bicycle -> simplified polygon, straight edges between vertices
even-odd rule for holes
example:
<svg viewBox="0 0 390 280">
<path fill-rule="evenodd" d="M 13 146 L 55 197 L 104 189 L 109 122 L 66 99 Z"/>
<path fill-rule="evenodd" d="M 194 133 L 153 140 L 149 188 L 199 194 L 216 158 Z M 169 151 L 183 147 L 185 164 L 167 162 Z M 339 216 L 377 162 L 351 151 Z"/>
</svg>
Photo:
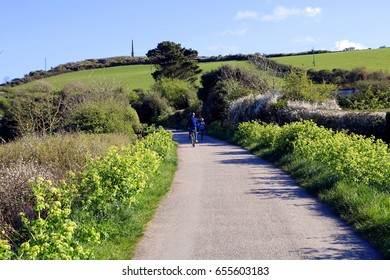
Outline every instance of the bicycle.
<svg viewBox="0 0 390 280">
<path fill-rule="evenodd" d="M 191 130 L 190 136 L 193 148 L 194 147 L 195 147 L 196 140 L 196 136 L 195 132 L 196 134 L 195 130 Z"/>
</svg>

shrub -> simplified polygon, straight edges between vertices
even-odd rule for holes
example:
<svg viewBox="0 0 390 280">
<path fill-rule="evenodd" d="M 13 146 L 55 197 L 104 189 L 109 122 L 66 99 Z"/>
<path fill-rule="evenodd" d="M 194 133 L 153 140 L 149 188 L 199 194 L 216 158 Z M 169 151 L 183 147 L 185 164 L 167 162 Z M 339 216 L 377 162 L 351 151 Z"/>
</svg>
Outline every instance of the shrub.
<svg viewBox="0 0 390 280">
<path fill-rule="evenodd" d="M 46 181 L 39 177 L 35 182 L 30 182 L 35 200 L 34 208 L 36 217 L 35 219 L 29 219 L 21 212 L 21 219 L 24 225 L 28 240 L 21 244 L 18 250 L 18 257 L 29 260 L 42 259 L 49 259 L 53 260 L 60 259 L 64 260 L 77 259 L 87 259 L 91 256 L 90 249 L 83 248 L 79 243 L 85 240 L 89 241 L 90 246 L 99 240 L 100 236 L 92 229 L 84 229 L 79 226 L 69 218 L 71 211 L 71 201 L 75 190 L 65 188 L 65 185 L 61 187 L 52 186 L 51 181 Z"/>
<path fill-rule="evenodd" d="M 240 145 L 249 150 L 263 148 L 271 148 L 275 140 L 280 132 L 280 127 L 276 125 L 272 124 L 258 123 L 260 122 L 252 121 L 250 122 L 244 122 L 239 125 L 237 130 L 235 134 L 235 138 Z"/>
<path fill-rule="evenodd" d="M 15 124 L 13 128 L 15 133 L 20 136 L 37 133 L 42 134 L 50 133 L 50 134 L 61 130 L 62 124 L 62 115 L 65 109 L 60 95 L 56 93 L 36 92 L 37 93 L 23 94 L 18 94 L 9 102 L 11 103 L 6 117 L 8 121 Z"/>
<path fill-rule="evenodd" d="M 160 116 L 167 116 L 172 112 L 172 108 L 169 106 L 168 101 L 164 98 L 158 93 L 154 92 L 148 92 L 140 95 L 140 102 L 134 105 L 134 109 L 136 110 L 138 115 L 141 122 L 149 124 L 156 123 Z"/>
<path fill-rule="evenodd" d="M 278 93 L 270 92 L 270 93 L 255 95 L 257 96 L 247 96 L 236 100 L 232 102 L 228 110 L 226 119 L 223 124 L 231 128 L 235 128 L 242 122 L 254 120 L 258 119 L 267 122 L 271 122 L 274 118 L 277 104 L 282 100 L 282 94 Z"/>
<path fill-rule="evenodd" d="M 199 99 L 202 100 L 203 104 L 202 114 L 208 123 L 210 123 L 216 120 L 223 120 L 226 116 L 231 102 L 245 96 L 253 95 L 257 95 L 260 93 L 265 93 L 269 88 L 267 79 L 261 76 L 257 70 L 252 71 L 232 66 L 226 65 L 219 69 L 202 76 L 201 83 L 203 87 L 199 89 L 198 94 Z"/>
<path fill-rule="evenodd" d="M 390 81 L 360 81 L 356 83 L 356 89 L 353 93 L 345 94 L 339 94 L 338 98 L 340 103 L 342 107 L 346 108 L 362 110 L 383 109 L 390 108 Z"/>
<path fill-rule="evenodd" d="M 196 90 L 192 84 L 183 80 L 177 79 L 162 78 L 155 83 L 153 87 L 153 91 L 160 93 L 164 98 L 168 100 L 169 104 L 176 109 L 186 109 L 194 103 L 197 98 L 196 94 Z"/>
<path fill-rule="evenodd" d="M 334 85 L 323 83 L 319 85 L 315 85 L 308 77 L 307 72 L 302 70 L 293 70 L 286 76 L 285 80 L 284 93 L 287 100 L 296 101 L 322 102 L 330 98 L 332 94 L 336 88 Z"/>
<path fill-rule="evenodd" d="M 112 100 L 109 100 L 105 102 L 96 102 L 86 103 L 78 107 L 70 118 L 68 125 L 68 129 L 75 131 L 85 131 L 91 133 L 124 133 L 134 138 L 134 129 L 139 130 L 139 122 L 138 115 L 134 113 L 133 108 L 129 105 L 125 106 Z"/>
<path fill-rule="evenodd" d="M 27 91 L 33 93 L 38 93 L 36 92 L 43 93 L 51 93 L 55 92 L 55 87 L 49 83 L 43 80 L 36 80 L 38 81 L 33 81 L 30 87 L 27 88 Z"/>
<path fill-rule="evenodd" d="M 9 110 L 10 106 L 10 102 L 9 99 L 3 96 L 0 96 L 0 116 L 2 116 L 5 112 Z"/>
</svg>

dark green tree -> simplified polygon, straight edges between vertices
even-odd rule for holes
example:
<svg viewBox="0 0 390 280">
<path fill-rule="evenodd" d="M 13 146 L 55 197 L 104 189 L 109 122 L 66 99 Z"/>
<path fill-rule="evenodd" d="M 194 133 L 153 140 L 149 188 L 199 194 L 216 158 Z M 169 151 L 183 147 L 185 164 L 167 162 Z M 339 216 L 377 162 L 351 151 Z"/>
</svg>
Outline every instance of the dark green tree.
<svg viewBox="0 0 390 280">
<path fill-rule="evenodd" d="M 153 78 L 157 81 L 164 77 L 174 79 L 179 79 L 187 81 L 191 83 L 195 83 L 201 70 L 198 65 L 197 56 L 198 58 L 198 51 L 190 49 L 182 48 L 180 44 L 177 44 L 173 42 L 165 41 L 158 44 L 156 48 L 148 51 L 147 56 L 156 66 L 157 70 L 152 73 Z"/>
</svg>

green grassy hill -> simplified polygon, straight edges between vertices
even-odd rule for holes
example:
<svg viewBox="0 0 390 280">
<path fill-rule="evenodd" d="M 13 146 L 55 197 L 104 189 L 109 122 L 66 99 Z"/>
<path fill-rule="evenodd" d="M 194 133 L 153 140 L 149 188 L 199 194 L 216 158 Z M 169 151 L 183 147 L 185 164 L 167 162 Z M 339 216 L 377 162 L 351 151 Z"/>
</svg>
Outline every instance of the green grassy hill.
<svg viewBox="0 0 390 280">
<path fill-rule="evenodd" d="M 154 81 L 151 74 L 156 69 L 151 65 L 131 65 L 129 66 L 121 66 L 80 71 L 63 74 L 43 79 L 54 86 L 58 89 L 62 89 L 65 84 L 76 81 L 87 82 L 92 82 L 95 80 L 113 80 L 127 88 L 132 89 L 140 88 L 146 90 L 150 88 Z M 225 64 L 235 65 L 243 67 L 253 67 L 249 61 L 225 61 L 221 62 L 212 62 L 198 63 L 202 71 L 201 75 L 205 73 L 216 69 Z M 30 85 L 27 84 L 20 87 L 27 87 Z"/>
<path fill-rule="evenodd" d="M 344 52 L 338 52 L 319 54 L 314 54 L 316 65 L 313 67 L 313 55 L 289 56 L 274 58 L 271 59 L 287 65 L 291 65 L 307 69 L 321 70 L 326 69 L 330 70 L 338 68 L 349 70 L 359 67 L 364 67 L 368 70 L 372 70 L 374 71 L 379 70 L 390 71 L 390 48 L 380 48 L 382 49 L 348 51 Z"/>
</svg>

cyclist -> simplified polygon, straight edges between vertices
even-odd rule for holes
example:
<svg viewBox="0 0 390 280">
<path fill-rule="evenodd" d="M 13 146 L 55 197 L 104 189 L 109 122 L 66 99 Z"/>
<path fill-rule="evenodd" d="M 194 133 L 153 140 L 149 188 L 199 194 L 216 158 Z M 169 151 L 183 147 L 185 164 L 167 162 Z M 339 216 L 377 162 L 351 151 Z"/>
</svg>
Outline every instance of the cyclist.
<svg viewBox="0 0 390 280">
<path fill-rule="evenodd" d="M 205 134 L 205 128 L 206 124 L 205 123 L 204 118 L 200 118 L 198 122 L 198 130 L 201 136 L 201 139 L 202 141 Z"/>
<path fill-rule="evenodd" d="M 190 117 L 188 121 L 189 137 L 191 140 L 191 134 L 193 130 L 195 134 L 195 142 L 198 142 L 197 137 L 197 119 L 195 117 L 195 113 L 191 113 L 190 116 Z"/>
</svg>

